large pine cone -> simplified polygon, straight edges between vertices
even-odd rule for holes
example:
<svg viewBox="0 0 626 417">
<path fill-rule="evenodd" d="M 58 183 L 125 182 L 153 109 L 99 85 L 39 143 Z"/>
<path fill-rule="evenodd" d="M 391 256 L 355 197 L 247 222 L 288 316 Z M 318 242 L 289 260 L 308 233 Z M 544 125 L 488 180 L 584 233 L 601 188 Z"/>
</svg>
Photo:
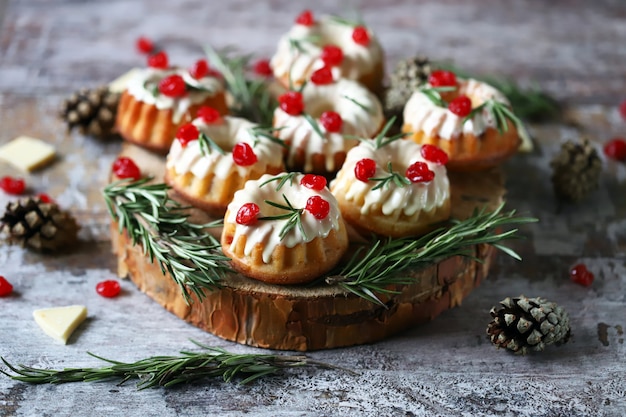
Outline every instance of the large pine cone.
<svg viewBox="0 0 626 417">
<path fill-rule="evenodd" d="M 68 132 L 77 127 L 81 133 L 102 139 L 106 139 L 115 136 L 115 122 L 120 95 L 109 90 L 107 86 L 102 86 L 95 89 L 81 89 L 63 102 L 61 112 L 61 116 L 66 122 L 68 126 Z"/>
<path fill-rule="evenodd" d="M 602 162 L 593 146 L 586 138 L 576 143 L 569 140 L 563 144 L 559 153 L 551 162 L 553 170 L 552 180 L 555 193 L 559 198 L 575 202 L 581 201 L 592 191 L 598 188 L 600 176 L 602 169 Z"/>
<path fill-rule="evenodd" d="M 511 350 L 517 354 L 525 355 L 529 351 L 543 351 L 545 346 L 554 343 L 558 345 L 564 343 L 569 339 L 570 333 L 569 318 L 567 313 L 559 306 L 542 298 L 528 298 L 522 295 L 514 298 L 508 297 L 500 302 L 502 308 L 493 307 L 490 312 L 493 319 L 487 327 L 487 333 L 494 345 Z"/>
<path fill-rule="evenodd" d="M 416 56 L 399 61 L 390 77 L 391 84 L 385 95 L 385 111 L 388 117 L 396 116 L 397 117 L 401 116 L 405 105 L 408 100 L 413 93 L 421 84 L 426 83 L 431 73 L 431 66 L 428 58 L 421 56 Z"/>
</svg>

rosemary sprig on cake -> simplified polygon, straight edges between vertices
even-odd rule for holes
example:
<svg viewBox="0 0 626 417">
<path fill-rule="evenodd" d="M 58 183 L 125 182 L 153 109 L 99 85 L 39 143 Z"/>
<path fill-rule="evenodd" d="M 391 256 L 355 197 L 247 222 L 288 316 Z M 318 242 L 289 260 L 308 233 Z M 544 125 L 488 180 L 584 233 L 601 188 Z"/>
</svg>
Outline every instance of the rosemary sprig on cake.
<svg viewBox="0 0 626 417">
<path fill-rule="evenodd" d="M 206 156 L 212 153 L 212 149 L 216 151 L 222 155 L 226 154 L 224 150 L 209 136 L 205 132 L 200 132 L 198 139 L 199 145 L 202 155 Z"/>
<path fill-rule="evenodd" d="M 218 226 L 222 223 L 195 224 L 188 221 L 188 214 L 184 208 L 166 194 L 169 188 L 166 184 L 150 184 L 151 177 L 132 182 L 125 180 L 115 182 L 105 187 L 103 194 L 109 213 L 118 224 L 119 232 L 126 232 L 134 245 L 141 244 L 144 254 L 149 257 L 151 262 L 157 261 L 163 273 L 168 272 L 179 287 L 183 296 L 187 302 L 191 302 L 191 292 L 201 301 L 204 297 L 204 290 L 218 288 L 223 277 L 231 270 L 228 260 L 221 251 L 220 242 L 204 230 Z"/>
<path fill-rule="evenodd" d="M 264 216 L 258 217 L 258 220 L 274 221 L 275 220 L 287 220 L 283 227 L 279 233 L 280 240 L 284 239 L 284 237 L 296 228 L 300 231 L 305 240 L 307 239 L 305 230 L 303 226 L 301 217 L 305 209 L 298 209 L 294 207 L 284 194 L 282 194 L 285 204 L 278 203 L 270 200 L 265 200 L 266 204 L 285 211 L 285 213 L 271 216 Z"/>
<path fill-rule="evenodd" d="M 372 190 L 376 190 L 385 187 L 389 187 L 393 182 L 397 187 L 402 188 L 406 186 L 411 184 L 411 181 L 403 175 L 393 170 L 391 161 L 389 161 L 387 167 L 387 171 L 390 175 L 383 177 L 373 177 L 368 179 L 371 181 L 378 182 L 378 184 L 373 187 Z"/>
<path fill-rule="evenodd" d="M 343 369 L 332 365 L 316 361 L 302 355 L 246 354 L 231 353 L 221 348 L 209 346 L 193 341 L 192 342 L 203 350 L 199 352 L 181 351 L 179 356 L 155 356 L 128 363 L 107 359 L 91 353 L 87 354 L 112 365 L 95 368 L 66 368 L 59 370 L 38 368 L 22 365 L 12 365 L 4 358 L 0 358 L 13 374 L 0 370 L 1 373 L 15 380 L 32 384 L 54 384 L 119 380 L 118 386 L 132 379 L 138 379 L 137 388 L 141 390 L 146 388 L 161 387 L 167 388 L 186 383 L 209 379 L 218 379 L 228 383 L 238 378 L 240 384 L 246 384 L 263 377 L 277 374 L 286 369 L 308 367 L 331 369 Z"/>
<path fill-rule="evenodd" d="M 523 124 L 519 118 L 515 115 L 507 105 L 492 98 L 486 101 L 472 110 L 463 120 L 463 123 L 473 118 L 476 113 L 486 110 L 493 115 L 496 128 L 500 134 L 508 131 L 508 121 L 511 121 L 514 126 L 520 130 L 523 128 Z"/>
</svg>

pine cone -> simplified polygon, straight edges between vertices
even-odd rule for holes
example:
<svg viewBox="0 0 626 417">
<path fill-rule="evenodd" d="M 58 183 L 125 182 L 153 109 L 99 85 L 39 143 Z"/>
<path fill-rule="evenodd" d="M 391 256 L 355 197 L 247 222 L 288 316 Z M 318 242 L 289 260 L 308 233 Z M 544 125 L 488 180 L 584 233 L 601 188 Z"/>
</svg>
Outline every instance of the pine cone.
<svg viewBox="0 0 626 417">
<path fill-rule="evenodd" d="M 102 86 L 95 89 L 81 89 L 63 102 L 61 113 L 61 117 L 65 120 L 68 125 L 68 131 L 78 127 L 81 133 L 102 139 L 106 139 L 115 135 L 115 122 L 120 96 L 120 94 L 111 92 L 106 86 Z"/>
<path fill-rule="evenodd" d="M 542 298 L 528 298 L 522 295 L 514 298 L 508 297 L 499 303 L 504 307 L 499 309 L 493 307 L 490 312 L 493 319 L 487 327 L 487 332 L 493 344 L 499 348 L 504 347 L 518 354 L 524 355 L 530 351 L 542 351 L 546 345 L 554 343 L 558 345 L 564 343 L 569 339 L 570 333 L 569 318 L 567 313 L 555 303 L 546 300 Z"/>
<path fill-rule="evenodd" d="M 552 180 L 555 193 L 559 198 L 575 202 L 582 200 L 592 191 L 598 188 L 599 180 L 602 169 L 602 162 L 592 144 L 591 145 L 587 139 L 583 139 L 577 143 L 568 141 L 562 145 L 560 152 L 551 162 L 553 170 Z"/>
<path fill-rule="evenodd" d="M 431 67 L 428 58 L 421 56 L 409 57 L 398 62 L 394 71 L 391 76 L 391 84 L 385 95 L 385 110 L 388 117 L 394 116 L 401 116 L 405 105 L 412 94 L 419 86 L 427 81 L 431 71 Z"/>
<path fill-rule="evenodd" d="M 38 199 L 29 198 L 19 201 L 9 203 L 3 216 L 0 220 L 0 231 L 7 236 L 9 242 L 43 252 L 50 252 L 67 249 L 77 242 L 77 234 L 79 227 L 76 221 L 68 212 L 61 210 L 56 203 L 45 203 Z"/>
</svg>

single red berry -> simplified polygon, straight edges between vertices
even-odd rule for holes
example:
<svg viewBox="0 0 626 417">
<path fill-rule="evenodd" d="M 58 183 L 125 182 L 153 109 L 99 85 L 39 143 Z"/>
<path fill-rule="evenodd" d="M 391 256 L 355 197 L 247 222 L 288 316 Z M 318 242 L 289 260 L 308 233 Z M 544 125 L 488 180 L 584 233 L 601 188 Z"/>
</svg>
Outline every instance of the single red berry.
<svg viewBox="0 0 626 417">
<path fill-rule="evenodd" d="M 328 215 L 330 211 L 330 204 L 320 196 L 315 195 L 308 198 L 305 209 L 313 215 L 316 219 L 321 220 L 325 219 Z"/>
<path fill-rule="evenodd" d="M 577 264 L 570 269 L 570 279 L 574 282 L 587 287 L 593 283 L 594 278 L 594 274 L 590 272 L 584 264 Z"/>
<path fill-rule="evenodd" d="M 194 140 L 198 139 L 200 133 L 197 127 L 191 123 L 188 123 L 181 126 L 177 131 L 176 138 L 180 143 L 183 148 L 187 146 L 188 143 Z"/>
<path fill-rule="evenodd" d="M 0 297 L 6 296 L 12 293 L 13 290 L 13 286 L 2 276 L 0 276 Z"/>
<path fill-rule="evenodd" d="M 158 86 L 160 93 L 166 96 L 170 97 L 175 98 L 183 96 L 186 92 L 186 84 L 182 77 L 178 74 L 174 74 L 168 76 L 164 78 L 159 82 Z"/>
<path fill-rule="evenodd" d="M 623 100 L 619 107 L 619 111 L 622 117 L 622 118 L 626 120 L 626 100 Z"/>
<path fill-rule="evenodd" d="M 330 66 L 338 66 L 342 64 L 343 58 L 343 52 L 341 48 L 335 45 L 327 45 L 322 49 L 321 58 L 325 65 Z"/>
<path fill-rule="evenodd" d="M 258 159 L 254 151 L 250 145 L 246 143 L 240 142 L 235 145 L 232 152 L 232 156 L 235 163 L 240 166 L 248 166 L 252 165 L 257 162 Z"/>
<path fill-rule="evenodd" d="M 202 106 L 197 110 L 196 117 L 200 118 L 207 124 L 216 124 L 222 121 L 221 115 L 217 109 L 207 106 Z"/>
<path fill-rule="evenodd" d="M 438 147 L 434 145 L 424 144 L 421 149 L 421 156 L 428 161 L 444 165 L 448 162 L 448 157 L 447 153 Z"/>
<path fill-rule="evenodd" d="M 310 79 L 314 84 L 319 85 L 325 85 L 329 84 L 333 82 L 333 75 L 330 67 L 326 66 L 317 70 L 312 73 Z"/>
<path fill-rule="evenodd" d="M 243 225 L 251 225 L 257 223 L 257 217 L 260 211 L 260 209 L 258 205 L 254 203 L 246 203 L 241 206 L 236 215 L 236 223 Z"/>
<path fill-rule="evenodd" d="M 352 34 L 352 38 L 354 42 L 358 44 L 363 46 L 367 46 L 370 42 L 370 38 L 369 34 L 367 30 L 364 26 L 358 26 L 356 27 L 355 27 Z"/>
<path fill-rule="evenodd" d="M 136 42 L 136 46 L 139 52 L 146 54 L 151 53 L 154 49 L 154 43 L 149 38 L 142 36 L 138 38 Z"/>
<path fill-rule="evenodd" d="M 119 282 L 115 280 L 106 280 L 99 282 L 96 286 L 96 292 L 103 297 L 109 298 L 113 298 L 118 296 L 121 292 L 121 288 Z"/>
<path fill-rule="evenodd" d="M 363 182 L 368 182 L 370 178 L 374 177 L 376 170 L 376 163 L 373 159 L 365 158 L 358 161 L 355 166 L 355 175 L 357 179 Z"/>
<path fill-rule="evenodd" d="M 613 159 L 620 161 L 626 161 L 626 140 L 623 138 L 613 138 L 604 145 L 603 149 L 606 156 Z"/>
<path fill-rule="evenodd" d="M 38 195 L 37 193 L 37 198 L 43 203 L 52 203 L 54 202 L 52 198 L 48 195 L 45 193 L 39 193 Z"/>
<path fill-rule="evenodd" d="M 431 73 L 428 80 L 429 84 L 434 87 L 455 86 L 457 85 L 456 75 L 452 72 L 443 70 L 436 70 Z"/>
<path fill-rule="evenodd" d="M 24 179 L 18 178 L 14 178 L 10 176 L 5 176 L 0 179 L 0 187 L 5 193 L 13 195 L 20 195 L 24 193 L 26 187 Z"/>
<path fill-rule="evenodd" d="M 431 171 L 426 163 L 422 162 L 415 162 L 406 169 L 405 175 L 410 181 L 414 183 L 423 182 L 428 182 L 434 179 L 435 173 Z"/>
<path fill-rule="evenodd" d="M 123 179 L 127 178 L 131 178 L 136 181 L 141 178 L 141 173 L 138 167 L 133 160 L 127 157 L 118 157 L 113 164 L 112 169 L 113 173 L 119 178 Z"/>
<path fill-rule="evenodd" d="M 461 95 L 453 100 L 453 101 L 449 103 L 448 108 L 452 113 L 460 117 L 464 117 L 468 116 L 471 112 L 472 108 L 472 104 L 470 98 L 464 95 Z"/>
<path fill-rule="evenodd" d="M 209 73 L 209 66 L 207 60 L 203 59 L 199 59 L 201 60 L 196 61 L 192 67 L 189 70 L 190 75 L 195 79 L 199 79 L 204 77 L 208 75 Z"/>
<path fill-rule="evenodd" d="M 161 51 L 148 57 L 148 66 L 153 68 L 164 69 L 168 69 L 169 65 L 168 55 L 163 51 Z"/>
<path fill-rule="evenodd" d="M 326 111 L 321 114 L 320 119 L 321 123 L 328 132 L 335 133 L 340 132 L 342 128 L 343 121 L 341 117 L 337 112 L 331 111 Z"/>
<path fill-rule="evenodd" d="M 273 71 L 270 65 L 270 61 L 266 59 L 260 59 L 254 64 L 254 68 L 253 69 L 255 74 L 260 75 L 266 77 L 270 77 L 273 75 Z"/>
<path fill-rule="evenodd" d="M 299 15 L 298 15 L 295 21 L 298 24 L 306 26 L 311 26 L 314 24 L 314 20 L 312 12 L 309 10 L 305 10 Z"/>
<path fill-rule="evenodd" d="M 304 108 L 304 104 L 302 94 L 299 92 L 294 91 L 290 91 L 283 94 L 278 98 L 280 107 L 283 111 L 290 115 L 299 115 L 303 112 Z"/>
<path fill-rule="evenodd" d="M 325 188 L 327 184 L 326 178 L 320 175 L 310 174 L 306 174 L 301 178 L 300 184 L 310 189 L 314 190 L 319 191 Z"/>
</svg>

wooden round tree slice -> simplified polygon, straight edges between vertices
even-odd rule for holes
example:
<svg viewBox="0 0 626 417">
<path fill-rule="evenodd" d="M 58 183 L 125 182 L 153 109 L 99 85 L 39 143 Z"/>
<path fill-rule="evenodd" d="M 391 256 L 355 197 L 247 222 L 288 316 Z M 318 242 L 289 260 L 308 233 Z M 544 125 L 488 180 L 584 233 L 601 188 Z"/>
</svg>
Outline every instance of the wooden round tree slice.
<svg viewBox="0 0 626 417">
<path fill-rule="evenodd" d="M 494 248 L 484 245 L 475 245 L 473 255 L 483 263 L 464 257 L 452 257 L 430 267 L 410 272 L 415 279 L 415 284 L 396 287 L 400 293 L 380 298 L 386 303 L 386 308 L 345 292 L 336 286 L 324 285 L 308 287 L 269 285 L 237 274 L 230 275 L 219 290 L 207 291 L 205 299 L 201 302 L 196 299 L 189 306 L 184 300 L 177 285 L 143 254 L 141 247 L 133 246 L 126 235 L 118 232 L 117 224 L 112 224 L 111 231 L 113 249 L 118 258 L 118 274 L 122 277 L 127 276 L 145 293 L 177 316 L 198 327 L 225 339 L 257 347 L 286 350 L 309 351 L 368 343 L 380 340 L 420 323 L 431 320 L 445 310 L 458 305 L 481 281 L 487 274 L 495 252 Z M 485 172 L 450 174 L 453 217 L 461 219 L 470 216 L 476 207 L 494 209 L 501 203 L 505 192 L 502 176 L 498 169 Z M 165 159 L 132 145 L 125 145 L 121 155 L 131 157 L 145 173 L 162 179 Z M 206 221 L 202 213 L 195 212 L 193 221 Z"/>
</svg>

